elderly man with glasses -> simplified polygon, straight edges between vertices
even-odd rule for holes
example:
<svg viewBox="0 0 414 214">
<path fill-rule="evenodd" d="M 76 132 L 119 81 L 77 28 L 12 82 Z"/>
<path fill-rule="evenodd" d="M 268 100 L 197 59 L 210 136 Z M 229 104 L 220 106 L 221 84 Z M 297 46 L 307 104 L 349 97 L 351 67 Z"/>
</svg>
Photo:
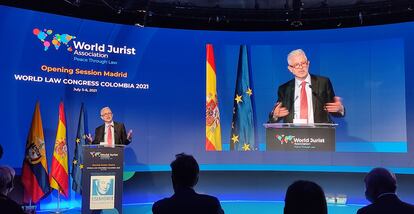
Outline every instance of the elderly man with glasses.
<svg viewBox="0 0 414 214">
<path fill-rule="evenodd" d="M 340 97 L 336 97 L 330 80 L 328 78 L 309 74 L 310 61 L 308 60 L 304 51 L 299 49 L 290 52 L 287 57 L 288 65 L 288 70 L 294 75 L 294 79 L 291 80 L 279 87 L 278 92 L 278 99 L 269 115 L 269 122 L 273 123 L 277 122 L 294 123 L 298 122 L 311 124 L 316 123 L 332 123 L 330 116 L 341 117 L 345 116 L 345 110 Z"/>
<path fill-rule="evenodd" d="M 103 120 L 104 124 L 100 126 L 95 129 L 95 137 L 93 141 L 90 134 L 86 136 L 89 142 L 92 142 L 92 144 L 103 144 L 108 146 L 123 145 L 128 145 L 132 140 L 132 130 L 130 130 L 127 135 L 125 127 L 123 123 L 113 121 L 113 113 L 109 107 L 103 107 L 100 112 L 101 119 Z"/>
</svg>

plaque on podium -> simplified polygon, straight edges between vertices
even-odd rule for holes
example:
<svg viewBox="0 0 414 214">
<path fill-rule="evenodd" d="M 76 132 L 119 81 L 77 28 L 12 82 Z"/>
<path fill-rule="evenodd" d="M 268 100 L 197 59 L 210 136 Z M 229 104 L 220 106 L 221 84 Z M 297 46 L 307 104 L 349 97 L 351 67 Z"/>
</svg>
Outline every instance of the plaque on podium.
<svg viewBox="0 0 414 214">
<path fill-rule="evenodd" d="M 99 213 L 103 210 L 112 210 L 116 213 L 122 213 L 122 203 L 123 181 L 123 171 L 124 149 L 124 145 L 117 145 L 114 147 L 107 147 L 100 145 L 83 145 L 83 157 L 84 157 L 82 173 L 82 214 Z"/>
<path fill-rule="evenodd" d="M 338 124 L 326 123 L 303 124 L 285 123 L 266 123 L 264 125 L 266 129 L 266 151 L 335 151 L 335 128 Z"/>
</svg>

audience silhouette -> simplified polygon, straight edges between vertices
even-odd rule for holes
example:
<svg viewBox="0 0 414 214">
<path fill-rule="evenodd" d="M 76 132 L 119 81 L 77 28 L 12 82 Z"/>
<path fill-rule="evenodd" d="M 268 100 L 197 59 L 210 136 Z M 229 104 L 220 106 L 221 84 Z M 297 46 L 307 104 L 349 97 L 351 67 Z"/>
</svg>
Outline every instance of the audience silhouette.
<svg viewBox="0 0 414 214">
<path fill-rule="evenodd" d="M 161 214 L 168 213 L 173 214 L 177 213 L 184 214 L 220 214 L 224 213 L 221 207 L 219 200 L 215 197 L 196 193 L 193 188 L 197 184 L 199 175 L 199 165 L 193 156 L 182 153 L 176 155 L 176 159 L 170 164 L 172 171 L 172 175 L 171 175 L 174 193 L 171 197 L 160 200 L 154 203 L 152 210 L 154 214 Z"/>
<path fill-rule="evenodd" d="M 288 188 L 286 193 L 285 200 L 284 214 L 327 214 L 327 205 L 324 192 L 322 188 L 317 184 L 311 181 L 302 180 L 298 180 L 291 184 Z"/>
<path fill-rule="evenodd" d="M 397 183 L 396 176 L 391 172 L 384 168 L 374 168 L 367 174 L 364 180 L 366 188 L 365 193 L 366 198 L 372 203 L 358 210 L 356 214 L 391 214 L 389 213 L 398 214 L 414 214 L 414 206 L 404 202 L 400 200 L 396 194 Z"/>
<path fill-rule="evenodd" d="M 6 166 L 0 166 L 0 207 L 1 213 L 8 214 L 22 214 L 24 213 L 20 205 L 7 196 L 13 189 L 14 187 L 14 180 L 15 172 L 13 168 Z"/>
</svg>

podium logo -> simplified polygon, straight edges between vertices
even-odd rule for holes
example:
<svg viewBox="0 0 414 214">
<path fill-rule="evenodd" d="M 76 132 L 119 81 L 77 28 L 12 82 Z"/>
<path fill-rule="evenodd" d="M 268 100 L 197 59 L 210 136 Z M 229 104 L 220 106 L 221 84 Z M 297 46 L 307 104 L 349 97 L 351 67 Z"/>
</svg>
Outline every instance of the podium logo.
<svg viewBox="0 0 414 214">
<path fill-rule="evenodd" d="M 280 143 L 281 144 L 293 144 L 294 142 L 293 140 L 295 136 L 291 135 L 282 135 L 276 134 L 275 137 Z"/>
<path fill-rule="evenodd" d="M 69 44 L 69 42 L 74 39 L 76 39 L 76 37 L 65 33 L 66 34 L 53 34 L 53 30 L 49 29 L 45 29 L 41 30 L 37 28 L 34 28 L 32 32 L 39 40 L 42 44 L 44 48 L 44 51 L 47 51 L 51 45 L 57 50 L 59 50 L 62 45 L 66 46 L 66 50 L 72 53 L 73 49 Z"/>
<path fill-rule="evenodd" d="M 100 157 L 101 156 L 101 152 L 90 152 L 90 155 L 93 157 Z"/>
<path fill-rule="evenodd" d="M 111 157 L 118 157 L 118 154 L 116 153 L 110 153 L 94 152 L 90 152 L 90 155 L 94 158 L 100 158 L 102 160 L 106 160 L 104 159 L 109 160 L 113 158 Z"/>
</svg>

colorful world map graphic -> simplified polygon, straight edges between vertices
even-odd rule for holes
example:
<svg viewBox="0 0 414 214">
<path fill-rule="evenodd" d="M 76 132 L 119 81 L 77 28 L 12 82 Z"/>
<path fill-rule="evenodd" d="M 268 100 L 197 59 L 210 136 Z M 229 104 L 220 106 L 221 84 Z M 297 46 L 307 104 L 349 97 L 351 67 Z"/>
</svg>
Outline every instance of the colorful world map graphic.
<svg viewBox="0 0 414 214">
<path fill-rule="evenodd" d="M 47 29 L 39 30 L 38 28 L 34 28 L 33 30 L 33 34 L 37 36 L 37 37 L 42 43 L 44 47 L 44 51 L 47 51 L 51 45 L 52 44 L 55 48 L 57 50 L 60 48 L 61 44 L 65 45 L 67 50 L 67 51 L 71 52 L 73 50 L 71 46 L 68 44 L 71 40 L 76 38 L 77 37 L 67 34 L 54 34 L 52 40 L 48 39 L 49 36 L 52 35 L 53 31 L 49 29 Z"/>
</svg>

